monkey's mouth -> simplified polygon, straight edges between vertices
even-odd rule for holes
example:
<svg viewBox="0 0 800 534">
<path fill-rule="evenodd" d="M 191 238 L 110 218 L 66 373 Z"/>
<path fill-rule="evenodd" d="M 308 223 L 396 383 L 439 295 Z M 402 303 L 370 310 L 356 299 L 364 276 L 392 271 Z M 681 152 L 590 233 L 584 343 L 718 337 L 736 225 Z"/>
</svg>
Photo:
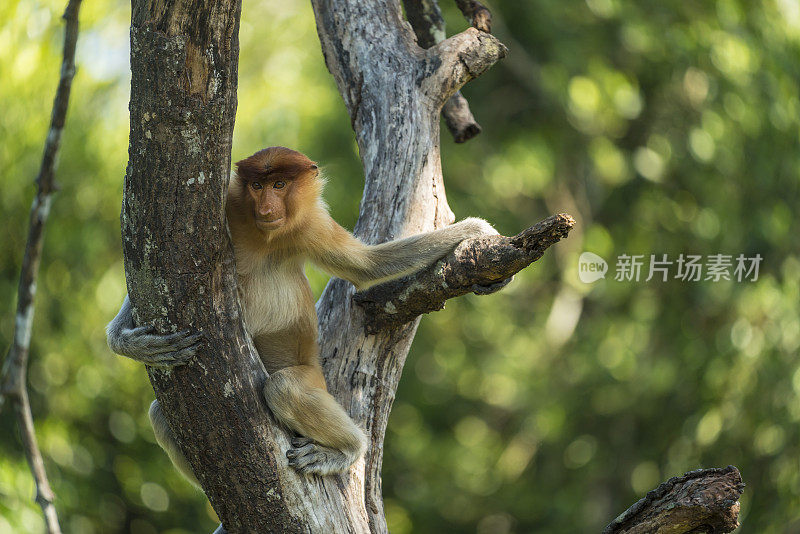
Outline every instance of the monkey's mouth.
<svg viewBox="0 0 800 534">
<path fill-rule="evenodd" d="M 269 220 L 256 218 L 256 222 L 257 226 L 261 229 L 273 229 L 283 225 L 284 217 L 280 217 L 280 218 Z"/>
</svg>

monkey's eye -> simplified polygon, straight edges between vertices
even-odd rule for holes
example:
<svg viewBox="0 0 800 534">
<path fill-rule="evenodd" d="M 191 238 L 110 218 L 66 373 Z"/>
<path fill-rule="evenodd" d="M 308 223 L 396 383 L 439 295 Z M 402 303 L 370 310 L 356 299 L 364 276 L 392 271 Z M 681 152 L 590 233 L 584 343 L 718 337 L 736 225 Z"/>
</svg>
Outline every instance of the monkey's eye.
<svg viewBox="0 0 800 534">
<path fill-rule="evenodd" d="M 278 181 L 274 183 L 273 186 L 275 189 L 281 189 L 286 185 L 285 182 L 281 181 Z"/>
<path fill-rule="evenodd" d="M 254 190 L 258 190 L 262 189 L 263 186 L 258 182 L 253 182 L 252 181 L 251 186 Z"/>
</svg>

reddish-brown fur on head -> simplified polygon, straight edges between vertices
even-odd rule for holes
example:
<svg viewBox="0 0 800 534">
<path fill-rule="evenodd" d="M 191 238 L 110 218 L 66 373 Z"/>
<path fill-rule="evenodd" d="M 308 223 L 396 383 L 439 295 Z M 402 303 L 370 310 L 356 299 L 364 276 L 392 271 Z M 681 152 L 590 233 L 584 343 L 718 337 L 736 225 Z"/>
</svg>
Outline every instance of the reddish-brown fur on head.
<svg viewBox="0 0 800 534">
<path fill-rule="evenodd" d="M 317 169 L 317 164 L 301 153 L 285 147 L 275 146 L 266 148 L 236 163 L 237 173 L 242 180 L 249 182 L 263 180 L 267 178 L 274 180 L 284 180 L 293 179 L 308 173 L 314 174 Z"/>
<path fill-rule="evenodd" d="M 250 217 L 261 231 L 269 232 L 283 228 L 288 229 L 296 227 L 302 220 L 309 209 L 317 206 L 321 191 L 322 182 L 318 177 L 319 172 L 316 164 L 302 153 L 283 147 L 268 147 L 236 163 L 238 180 L 237 187 L 231 190 L 243 215 Z"/>
</svg>

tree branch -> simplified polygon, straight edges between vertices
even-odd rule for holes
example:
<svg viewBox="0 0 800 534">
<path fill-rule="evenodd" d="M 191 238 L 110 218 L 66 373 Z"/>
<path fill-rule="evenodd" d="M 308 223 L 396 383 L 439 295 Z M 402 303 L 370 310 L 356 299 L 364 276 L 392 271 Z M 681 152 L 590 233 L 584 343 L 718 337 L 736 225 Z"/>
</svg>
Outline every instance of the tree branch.
<svg viewBox="0 0 800 534">
<path fill-rule="evenodd" d="M 442 108 L 442 115 L 445 120 L 445 124 L 453 137 L 456 143 L 463 143 L 471 139 L 481 133 L 482 129 L 480 125 L 476 120 L 471 111 L 467 100 L 463 96 L 460 91 L 456 91 L 447 101 Z"/>
<path fill-rule="evenodd" d="M 403 0 L 406 15 L 417 37 L 418 45 L 426 49 L 437 44 L 445 39 L 445 22 L 436 0 Z M 458 90 L 444 105 L 441 112 L 446 124 L 456 143 L 463 143 L 479 134 L 482 130 L 472 114 L 467 101 Z"/>
<path fill-rule="evenodd" d="M 406 17 L 414 30 L 419 46 L 425 49 L 427 49 L 446 39 L 445 27 L 445 23 L 437 0 L 403 0 L 403 5 L 406 13 Z"/>
<path fill-rule="evenodd" d="M 58 189 L 54 181 L 56 162 L 68 107 L 72 81 L 75 71 L 74 59 L 79 29 L 78 16 L 81 0 L 70 0 L 62 18 L 66 23 L 60 79 L 53 105 L 51 120 L 39 173 L 36 180 L 37 193 L 33 200 L 29 220 L 29 230 L 21 270 L 14 335 L 12 344 L 4 362 L 0 390 L 0 408 L 7 397 L 13 403 L 28 463 L 36 485 L 36 501 L 42 509 L 48 534 L 57 534 L 61 532 L 56 511 L 53 505 L 54 495 L 50 487 L 36 438 L 26 384 L 37 277 L 42 253 L 44 229 L 49 215 L 53 192 Z"/>
<path fill-rule="evenodd" d="M 738 469 L 732 465 L 725 468 L 703 469 L 689 472 L 680 477 L 674 477 L 663 483 L 653 490 L 623 513 L 604 529 L 603 534 L 644 534 L 654 532 L 667 532 L 675 534 L 686 534 L 698 532 L 711 533 L 726 533 L 731 532 L 738 527 L 739 499 L 745 487 Z"/>
<path fill-rule="evenodd" d="M 469 81 L 481 75 L 498 61 L 506 56 L 508 50 L 500 41 L 490 34 L 473 28 L 468 29 L 449 38 L 429 48 L 426 52 L 425 70 L 433 71 L 422 80 L 423 89 L 436 102 L 444 103 L 459 89 Z"/>
<path fill-rule="evenodd" d="M 463 14 L 470 22 L 473 27 L 487 33 L 491 33 L 492 16 L 487 7 L 477 0 L 456 0 L 456 4 Z"/>
<path fill-rule="evenodd" d="M 422 314 L 442 309 L 446 300 L 476 291 L 509 278 L 541 257 L 549 246 L 566 237 L 576 221 L 568 214 L 559 214 L 548 218 L 513 237 L 487 236 L 462 242 L 452 253 L 429 268 L 401 279 L 376 286 L 354 296 L 354 300 L 362 307 L 365 313 L 364 323 L 368 333 L 373 334 L 384 329 L 399 326 Z"/>
</svg>

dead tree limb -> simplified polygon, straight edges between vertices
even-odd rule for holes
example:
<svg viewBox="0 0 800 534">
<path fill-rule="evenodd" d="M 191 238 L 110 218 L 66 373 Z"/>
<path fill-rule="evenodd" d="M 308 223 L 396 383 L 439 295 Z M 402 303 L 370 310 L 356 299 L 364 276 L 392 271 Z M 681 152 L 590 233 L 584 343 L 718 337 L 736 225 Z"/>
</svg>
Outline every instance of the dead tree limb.
<svg viewBox="0 0 800 534">
<path fill-rule="evenodd" d="M 446 300 L 472 292 L 480 293 L 487 287 L 509 278 L 541 257 L 549 246 L 566 237 L 575 222 L 571 215 L 561 214 L 548 218 L 514 237 L 488 236 L 463 242 L 452 253 L 427 269 L 400 279 L 376 286 L 354 296 L 354 300 L 364 309 L 366 331 L 371 334 L 406 323 L 422 314 L 443 309 Z"/>
<path fill-rule="evenodd" d="M 646 534 L 650 533 L 679 534 L 701 533 L 718 534 L 731 532 L 738 527 L 739 499 L 744 490 L 745 485 L 737 468 L 732 465 L 725 468 L 703 469 L 689 472 L 679 477 L 674 477 L 663 483 L 653 490 L 623 513 L 604 529 L 603 534 Z"/>
<path fill-rule="evenodd" d="M 473 27 L 487 33 L 491 33 L 491 28 L 492 20 L 491 13 L 486 6 L 476 0 L 456 0 L 456 4 L 463 14 L 470 22 Z"/>
<path fill-rule="evenodd" d="M 32 203 L 29 221 L 29 230 L 21 270 L 13 341 L 3 365 L 0 393 L 0 407 L 8 398 L 14 407 L 26 457 L 36 485 L 36 501 L 40 506 L 44 516 L 46 529 L 49 534 L 57 534 L 61 532 L 54 503 L 54 495 L 48 480 L 36 438 L 26 382 L 37 279 L 42 254 L 44 230 L 49 216 L 53 193 L 58 189 L 55 183 L 56 162 L 67 113 L 72 82 L 75 72 L 75 53 L 79 30 L 78 16 L 81 0 L 70 0 L 62 17 L 65 22 L 65 33 L 60 78 L 53 105 L 51 119 L 39 173 L 36 179 L 37 192 Z"/>
<path fill-rule="evenodd" d="M 416 35 L 419 46 L 426 49 L 438 44 L 446 38 L 445 27 L 445 22 L 438 4 L 437 0 L 403 0 L 406 15 Z M 450 132 L 456 143 L 463 143 L 481 133 L 482 129 L 473 116 L 468 103 L 459 90 L 445 102 L 441 113 Z"/>
</svg>

